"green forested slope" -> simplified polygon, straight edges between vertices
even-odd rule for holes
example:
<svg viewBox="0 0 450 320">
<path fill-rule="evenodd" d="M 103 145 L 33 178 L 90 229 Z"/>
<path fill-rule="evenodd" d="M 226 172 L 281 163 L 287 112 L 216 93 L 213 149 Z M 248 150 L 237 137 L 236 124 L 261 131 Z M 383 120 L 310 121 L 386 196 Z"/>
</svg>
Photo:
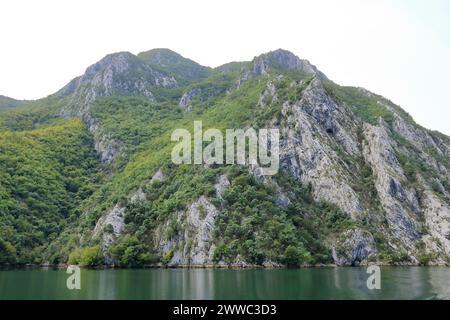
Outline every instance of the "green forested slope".
<svg viewBox="0 0 450 320">
<path fill-rule="evenodd" d="M 0 244 L 5 250 L 0 257 L 2 263 L 9 262 L 27 263 L 40 262 L 54 262 L 51 257 L 44 257 L 43 253 L 46 247 L 68 226 L 69 222 L 78 218 L 80 212 L 78 208 L 81 202 L 92 194 L 98 180 L 98 161 L 93 146 L 92 139 L 80 119 L 71 118 L 53 121 L 43 125 L 39 129 L 20 131 L 3 131 L 0 135 Z"/>
</svg>

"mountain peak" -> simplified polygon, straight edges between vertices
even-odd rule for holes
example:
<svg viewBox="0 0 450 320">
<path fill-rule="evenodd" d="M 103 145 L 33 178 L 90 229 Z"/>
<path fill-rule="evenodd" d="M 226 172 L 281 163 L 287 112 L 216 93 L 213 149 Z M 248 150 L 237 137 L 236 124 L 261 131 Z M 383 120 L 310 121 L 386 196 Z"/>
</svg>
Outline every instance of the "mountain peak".
<svg viewBox="0 0 450 320">
<path fill-rule="evenodd" d="M 147 62 L 154 64 L 163 65 L 169 63 L 176 63 L 185 58 L 176 52 L 167 48 L 156 48 L 143 52 L 139 53 L 138 56 L 139 57 Z"/>
<path fill-rule="evenodd" d="M 58 92 L 63 96 L 67 96 L 73 94 L 69 103 L 61 114 L 68 115 L 74 114 L 85 116 L 90 106 L 97 97 L 116 95 L 143 96 L 150 100 L 154 100 L 154 91 L 156 87 L 172 88 L 178 86 L 176 79 L 167 72 L 151 65 L 140 59 L 130 52 L 116 52 L 118 53 L 109 54 L 97 62 L 87 68 L 83 75 L 74 79 Z"/>
<path fill-rule="evenodd" d="M 308 74 L 319 76 L 321 78 L 326 78 L 326 76 L 307 60 L 301 59 L 290 51 L 281 48 L 279 49 L 262 54 L 253 60 L 254 64 L 254 72 L 258 74 L 265 73 L 267 68 L 286 70 L 290 71 L 293 70 L 298 71 L 302 71 Z"/>
<path fill-rule="evenodd" d="M 187 81 L 198 80 L 208 76 L 211 70 L 210 68 L 203 66 L 192 60 L 184 57 L 177 53 L 167 48 L 158 48 L 139 53 L 138 56 L 144 62 L 151 65 L 162 68 L 172 73 L 176 78 Z"/>
<path fill-rule="evenodd" d="M 92 65 L 87 68 L 85 74 L 87 75 L 91 75 L 96 73 L 106 66 L 111 66 L 117 69 L 125 69 L 128 62 L 137 58 L 132 53 L 125 51 L 121 51 L 123 52 L 118 52 L 106 55 L 106 56 L 96 63 Z"/>
</svg>

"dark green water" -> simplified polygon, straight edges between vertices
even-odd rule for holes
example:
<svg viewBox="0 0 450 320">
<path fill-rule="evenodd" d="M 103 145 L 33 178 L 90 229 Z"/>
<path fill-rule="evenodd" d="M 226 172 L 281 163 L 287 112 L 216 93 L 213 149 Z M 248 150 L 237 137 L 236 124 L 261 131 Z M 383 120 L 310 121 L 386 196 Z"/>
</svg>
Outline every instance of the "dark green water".
<svg viewBox="0 0 450 320">
<path fill-rule="evenodd" d="M 207 269 L 153 269 L 131 270 L 81 270 L 81 290 L 67 290 L 66 281 L 69 275 L 63 270 L 16 270 L 0 271 L 0 299 L 450 299 L 450 268 L 430 267 L 383 267 L 381 271 L 381 290 L 369 290 L 366 285 L 368 275 L 365 268 L 316 268 L 292 270 L 229 270 Z"/>
</svg>

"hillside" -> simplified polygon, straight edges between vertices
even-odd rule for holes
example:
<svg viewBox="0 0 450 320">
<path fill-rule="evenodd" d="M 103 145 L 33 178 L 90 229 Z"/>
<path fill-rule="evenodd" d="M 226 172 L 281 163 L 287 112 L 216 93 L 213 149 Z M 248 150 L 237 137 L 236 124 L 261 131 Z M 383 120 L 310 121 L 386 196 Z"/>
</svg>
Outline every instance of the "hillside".
<svg viewBox="0 0 450 320">
<path fill-rule="evenodd" d="M 13 108 L 17 106 L 21 103 L 21 101 L 1 95 L 0 96 L 0 111 L 9 109 Z"/>
<path fill-rule="evenodd" d="M 232 265 L 297 266 L 315 264 L 353 265 L 377 261 L 388 264 L 449 264 L 450 258 L 450 137 L 422 128 L 402 109 L 387 99 L 361 88 L 339 86 L 309 62 L 281 49 L 263 54 L 247 62 L 233 62 L 214 69 L 202 66 L 168 49 L 155 49 L 136 55 L 126 52 L 111 54 L 87 68 L 86 72 L 49 97 L 0 114 L 0 263 L 76 263 L 84 265 L 110 264 L 128 266 L 155 264 L 170 265 Z M 173 143 L 169 138 L 174 129 L 183 128 L 193 131 L 193 121 L 202 120 L 204 128 L 276 128 L 280 130 L 280 172 L 274 176 L 261 176 L 257 168 L 246 165 L 174 165 L 170 158 Z"/>
</svg>

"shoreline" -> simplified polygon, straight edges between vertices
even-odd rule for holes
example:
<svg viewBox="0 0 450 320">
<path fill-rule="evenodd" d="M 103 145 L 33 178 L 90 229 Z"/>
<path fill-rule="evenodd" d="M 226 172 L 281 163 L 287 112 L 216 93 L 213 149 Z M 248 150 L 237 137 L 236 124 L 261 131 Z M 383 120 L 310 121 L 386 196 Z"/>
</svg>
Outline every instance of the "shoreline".
<svg viewBox="0 0 450 320">
<path fill-rule="evenodd" d="M 157 264 L 137 266 L 124 266 L 111 265 L 89 266 L 78 266 L 83 269 L 96 270 L 100 270 L 115 269 L 119 270 L 146 269 L 212 269 L 233 270 L 258 269 L 262 270 L 291 269 L 309 269 L 332 268 L 359 268 L 371 266 L 390 267 L 450 267 L 448 264 L 435 264 L 423 265 L 411 263 L 402 263 L 394 264 L 370 262 L 356 265 L 342 265 L 330 264 L 310 265 L 306 265 L 295 267 L 290 267 L 283 265 L 273 265 L 267 266 L 246 264 L 246 265 L 239 264 L 221 265 L 208 264 L 204 265 L 167 265 Z M 70 264 L 27 264 L 25 265 L 4 265 L 0 266 L 0 271 L 35 269 L 48 269 L 59 270 L 66 269 Z"/>
</svg>

